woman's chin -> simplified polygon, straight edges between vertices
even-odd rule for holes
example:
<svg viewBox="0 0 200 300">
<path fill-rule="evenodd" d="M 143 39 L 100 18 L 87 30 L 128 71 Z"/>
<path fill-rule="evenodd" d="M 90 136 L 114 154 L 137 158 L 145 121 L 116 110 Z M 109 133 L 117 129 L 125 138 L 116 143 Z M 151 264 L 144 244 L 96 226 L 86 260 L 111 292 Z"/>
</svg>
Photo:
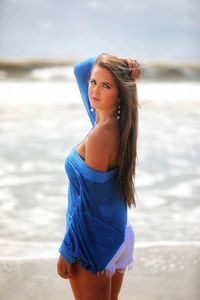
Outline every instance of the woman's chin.
<svg viewBox="0 0 200 300">
<path fill-rule="evenodd" d="M 90 101 L 91 108 L 92 107 L 95 109 L 99 107 L 99 100 L 94 100 Z"/>
</svg>

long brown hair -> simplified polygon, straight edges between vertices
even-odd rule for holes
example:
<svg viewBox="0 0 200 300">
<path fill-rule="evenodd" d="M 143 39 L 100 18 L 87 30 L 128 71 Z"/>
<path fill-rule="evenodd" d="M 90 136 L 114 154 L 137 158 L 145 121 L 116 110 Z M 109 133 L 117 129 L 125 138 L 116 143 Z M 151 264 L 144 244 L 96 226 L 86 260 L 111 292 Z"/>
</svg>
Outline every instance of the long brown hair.
<svg viewBox="0 0 200 300">
<path fill-rule="evenodd" d="M 119 122 L 120 133 L 119 152 L 119 165 L 118 182 L 120 190 L 126 202 L 129 207 L 132 205 L 136 206 L 135 194 L 135 174 L 137 154 L 138 123 L 138 100 L 136 84 L 134 80 L 131 75 L 131 72 L 125 60 L 112 55 L 106 54 L 102 54 L 97 57 L 95 64 L 101 67 L 108 69 L 111 73 L 117 85 L 119 91 L 120 107 L 121 112 Z"/>
</svg>

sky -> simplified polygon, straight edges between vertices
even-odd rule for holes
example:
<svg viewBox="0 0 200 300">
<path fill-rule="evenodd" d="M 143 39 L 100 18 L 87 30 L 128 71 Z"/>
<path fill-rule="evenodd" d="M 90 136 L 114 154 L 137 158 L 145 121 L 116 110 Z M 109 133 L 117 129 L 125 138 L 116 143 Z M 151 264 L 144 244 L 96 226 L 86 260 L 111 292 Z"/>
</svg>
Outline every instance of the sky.
<svg viewBox="0 0 200 300">
<path fill-rule="evenodd" d="M 131 56 L 140 59 L 163 61 L 200 61 L 200 0 L 128 0 L 124 1 L 120 0 L 75 0 L 71 1 L 65 0 L 0 0 L 0 59 L 7 58 L 33 58 L 66 59 L 77 59 L 96 55 L 103 52 L 126 56 Z"/>
</svg>

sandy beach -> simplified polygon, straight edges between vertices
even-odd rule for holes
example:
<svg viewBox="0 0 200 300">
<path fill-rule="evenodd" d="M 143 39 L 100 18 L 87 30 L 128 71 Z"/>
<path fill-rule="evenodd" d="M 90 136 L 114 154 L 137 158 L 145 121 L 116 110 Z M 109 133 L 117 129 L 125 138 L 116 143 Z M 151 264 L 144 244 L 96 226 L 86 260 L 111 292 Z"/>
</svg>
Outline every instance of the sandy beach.
<svg viewBox="0 0 200 300">
<path fill-rule="evenodd" d="M 119 300 L 196 300 L 200 299 L 199 279 L 200 277 L 200 246 L 171 246 L 167 247 L 161 246 L 160 247 L 136 248 L 135 253 L 135 264 L 133 268 L 126 272 L 124 283 Z M 70 289 L 68 281 L 61 279 L 56 272 L 56 259 L 40 259 L 36 260 L 25 260 L 1 261 L 0 273 L 0 287 L 2 300 L 38 300 L 42 299 L 55 300 L 70 300 L 74 299 Z"/>
</svg>

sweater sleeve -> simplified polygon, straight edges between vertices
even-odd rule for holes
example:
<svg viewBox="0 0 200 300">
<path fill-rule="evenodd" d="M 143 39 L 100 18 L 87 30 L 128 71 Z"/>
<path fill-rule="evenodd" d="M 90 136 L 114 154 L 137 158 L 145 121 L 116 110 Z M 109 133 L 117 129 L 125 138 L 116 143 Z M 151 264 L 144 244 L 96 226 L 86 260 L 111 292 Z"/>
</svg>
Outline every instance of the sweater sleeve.
<svg viewBox="0 0 200 300">
<path fill-rule="evenodd" d="M 74 257 L 71 250 L 70 251 L 70 247 L 67 243 L 66 238 L 64 238 L 59 249 L 60 254 L 68 261 L 68 263 L 72 264 L 76 261 L 76 257 Z"/>
<path fill-rule="evenodd" d="M 93 125 L 94 125 L 96 117 L 96 114 L 94 110 L 93 113 L 90 109 L 90 105 L 88 97 L 88 82 L 90 75 L 91 70 L 96 58 L 94 57 L 92 57 L 74 66 L 74 72 L 78 85 L 82 99 L 88 115 L 92 124 Z"/>
</svg>

